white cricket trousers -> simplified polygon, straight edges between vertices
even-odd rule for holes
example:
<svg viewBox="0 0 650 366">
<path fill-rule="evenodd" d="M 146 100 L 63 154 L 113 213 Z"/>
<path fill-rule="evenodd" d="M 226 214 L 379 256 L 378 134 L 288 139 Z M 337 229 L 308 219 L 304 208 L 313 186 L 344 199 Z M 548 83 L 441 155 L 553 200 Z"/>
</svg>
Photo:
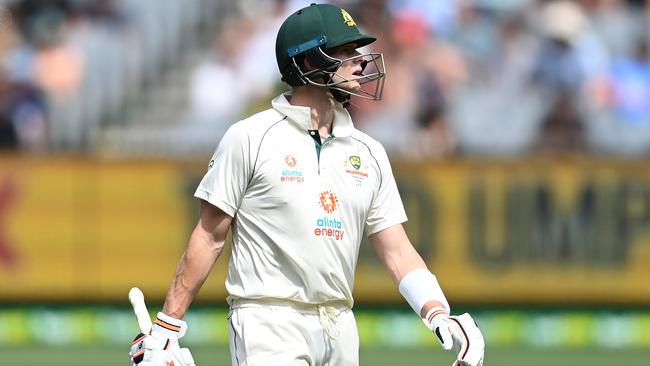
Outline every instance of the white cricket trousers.
<svg viewBox="0 0 650 366">
<path fill-rule="evenodd" d="M 305 305 L 288 302 L 257 300 L 233 300 L 229 314 L 230 352 L 233 366 L 359 366 L 359 338 L 353 312 L 347 307 Z"/>
</svg>

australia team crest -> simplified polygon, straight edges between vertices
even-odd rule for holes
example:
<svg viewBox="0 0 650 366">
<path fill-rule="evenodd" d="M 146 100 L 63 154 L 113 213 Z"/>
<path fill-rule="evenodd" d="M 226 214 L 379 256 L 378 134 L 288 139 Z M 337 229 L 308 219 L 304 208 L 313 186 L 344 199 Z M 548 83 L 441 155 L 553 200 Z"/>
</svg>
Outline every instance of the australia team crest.
<svg viewBox="0 0 650 366">
<path fill-rule="evenodd" d="M 350 155 L 344 162 L 344 169 L 347 174 L 354 180 L 356 186 L 361 187 L 365 181 L 368 177 L 368 166 L 364 160 L 363 162 L 361 157 L 357 155 Z"/>
</svg>

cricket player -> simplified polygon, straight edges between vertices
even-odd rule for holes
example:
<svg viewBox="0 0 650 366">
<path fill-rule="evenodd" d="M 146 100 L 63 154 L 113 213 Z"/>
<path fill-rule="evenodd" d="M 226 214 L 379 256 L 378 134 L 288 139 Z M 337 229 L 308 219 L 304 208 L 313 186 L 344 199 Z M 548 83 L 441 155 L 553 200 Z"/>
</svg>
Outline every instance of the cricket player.
<svg viewBox="0 0 650 366">
<path fill-rule="evenodd" d="M 292 90 L 275 98 L 269 109 L 232 125 L 221 141 L 195 194 L 201 200 L 200 217 L 174 275 L 162 311 L 158 315 L 152 331 L 135 341 L 133 353 L 143 365 L 164 353 L 179 350 L 178 341 L 188 329 L 183 317 L 223 249 L 228 230 L 232 230 L 233 244 L 226 285 L 230 310 L 228 318 L 232 364 L 236 366 L 301 365 L 359 365 L 359 339 L 352 308 L 352 292 L 359 248 L 363 235 L 367 235 L 402 295 L 438 338 L 445 349 L 458 352 L 454 365 L 483 365 L 484 339 L 470 315 L 450 316 L 451 309 L 437 280 L 410 242 L 401 224 L 407 220 L 386 153 L 381 144 L 356 129 L 345 107 L 352 96 L 380 100 L 385 73 L 383 55 L 376 53 L 361 54 L 357 49 L 376 40 L 373 36 L 362 34 L 350 14 L 335 5 L 313 4 L 290 15 L 279 29 L 276 42 L 276 57 L 282 79 Z"/>
</svg>

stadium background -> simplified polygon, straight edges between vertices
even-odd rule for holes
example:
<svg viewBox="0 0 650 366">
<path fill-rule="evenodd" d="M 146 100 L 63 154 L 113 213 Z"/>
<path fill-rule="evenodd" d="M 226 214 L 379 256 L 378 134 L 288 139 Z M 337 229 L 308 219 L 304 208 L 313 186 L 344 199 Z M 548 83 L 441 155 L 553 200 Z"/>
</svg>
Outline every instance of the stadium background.
<svg viewBox="0 0 650 366">
<path fill-rule="evenodd" d="M 351 110 L 358 127 L 383 142 L 388 150 L 409 217 L 406 230 L 440 281 L 456 311 L 472 311 L 486 336 L 488 365 L 610 365 L 623 362 L 643 364 L 650 358 L 650 60 L 650 2 L 609 0 L 557 1 L 511 0 L 351 0 L 339 1 L 367 31 L 380 37 L 374 49 L 384 52 L 389 72 L 383 101 L 377 104 L 356 100 Z M 0 1 L 0 251 L 0 364 L 21 365 L 122 364 L 136 324 L 125 299 L 130 286 L 143 288 L 153 313 L 159 308 L 176 263 L 196 219 L 198 204 L 191 196 L 221 135 L 232 122 L 268 106 L 270 98 L 282 91 L 273 56 L 275 31 L 289 12 L 309 3 L 304 1 L 136 0 Z M 451 362 L 402 299 L 366 244 L 360 256 L 355 292 L 363 365 L 444 364 Z M 200 366 L 228 364 L 224 282 L 227 248 L 187 316 L 191 331 L 183 340 L 195 350 Z"/>
</svg>

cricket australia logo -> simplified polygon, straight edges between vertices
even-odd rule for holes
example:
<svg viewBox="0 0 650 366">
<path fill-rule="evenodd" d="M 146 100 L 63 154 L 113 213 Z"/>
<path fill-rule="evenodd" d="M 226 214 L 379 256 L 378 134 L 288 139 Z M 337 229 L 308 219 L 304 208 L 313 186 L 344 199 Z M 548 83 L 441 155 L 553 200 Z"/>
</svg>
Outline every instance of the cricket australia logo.
<svg viewBox="0 0 650 366">
<path fill-rule="evenodd" d="M 367 171 L 368 167 L 367 164 L 363 164 L 360 156 L 355 155 L 351 155 L 344 162 L 344 168 L 346 173 L 350 175 L 353 179 L 357 187 L 361 187 L 366 179 L 368 178 L 368 173 L 364 172 L 363 170 Z"/>
<path fill-rule="evenodd" d="M 349 13 L 345 10 L 341 9 L 341 13 L 344 21 L 346 25 L 347 25 L 350 27 L 356 26 L 356 24 L 355 22 Z"/>
<path fill-rule="evenodd" d="M 359 170 L 361 166 L 361 158 L 358 156 L 350 156 L 348 160 L 349 160 L 350 164 L 355 168 L 353 169 Z"/>
<path fill-rule="evenodd" d="M 338 198 L 335 193 L 329 191 L 325 191 L 320 193 L 319 197 L 320 201 L 320 206 L 324 209 L 326 213 L 331 214 L 337 209 L 338 205 Z"/>
</svg>

